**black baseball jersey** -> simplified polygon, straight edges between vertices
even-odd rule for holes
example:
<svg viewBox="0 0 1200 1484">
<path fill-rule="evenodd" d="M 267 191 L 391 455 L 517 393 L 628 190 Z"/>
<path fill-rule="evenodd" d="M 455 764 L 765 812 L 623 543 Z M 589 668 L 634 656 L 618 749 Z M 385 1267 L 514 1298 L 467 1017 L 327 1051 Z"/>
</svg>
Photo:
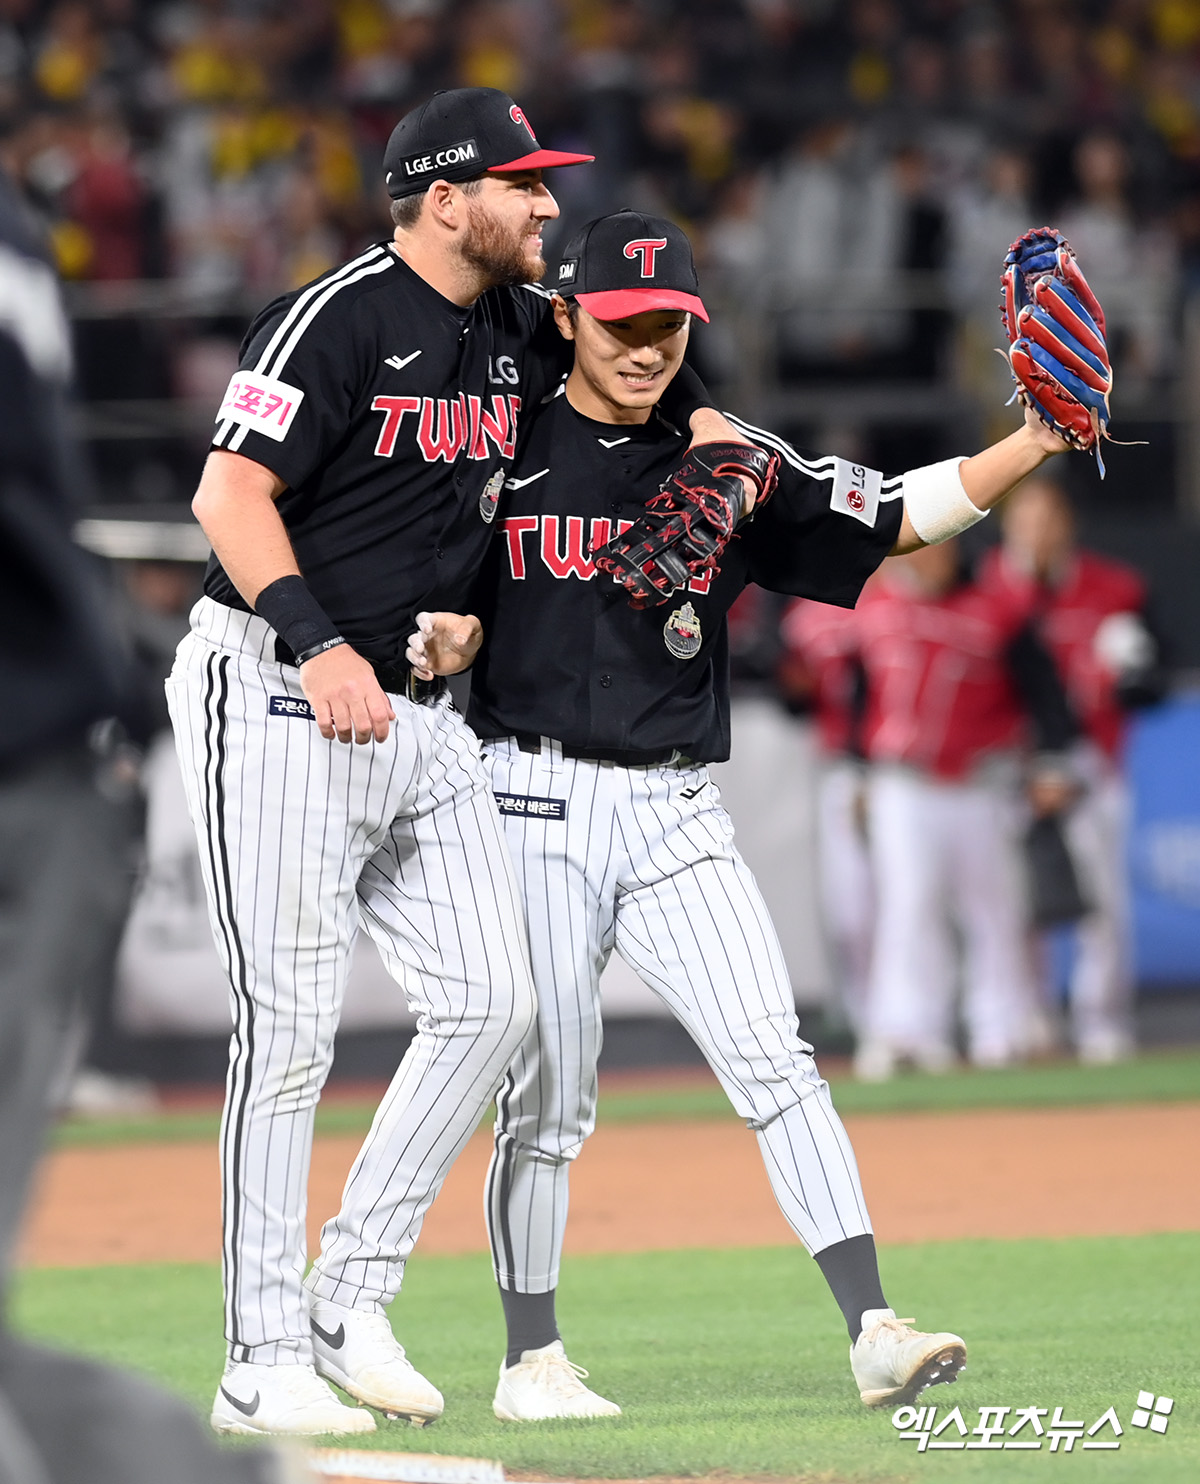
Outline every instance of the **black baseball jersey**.
<svg viewBox="0 0 1200 1484">
<path fill-rule="evenodd" d="M 689 440 L 656 413 L 645 425 L 608 425 L 582 416 L 562 394 L 540 410 L 505 484 L 500 534 L 487 559 L 472 609 L 484 622 L 485 644 L 473 670 L 469 720 L 480 737 L 530 733 L 601 753 L 658 755 L 676 749 L 697 761 L 721 761 L 730 754 L 727 612 L 747 583 L 852 608 L 863 584 L 897 540 L 902 512 L 901 481 L 833 457 L 809 458 L 771 434 L 730 418 L 748 438 L 780 456 L 780 485 L 767 504 L 733 537 L 722 558 L 719 575 L 705 574 L 659 607 L 634 611 L 622 586 L 596 572 L 588 554 L 641 514 L 646 501 L 681 461 Z"/>
<path fill-rule="evenodd" d="M 383 243 L 304 287 L 274 300 L 253 321 L 218 418 L 213 447 L 238 452 L 271 469 L 287 486 L 277 503 L 305 580 L 340 632 L 364 656 L 377 663 L 400 665 L 415 613 L 422 608 L 462 609 L 492 531 L 501 473 L 515 455 L 518 421 L 558 377 L 564 348 L 551 320 L 549 296 L 535 287 L 494 288 L 465 309 L 444 298 Z M 215 557 L 206 573 L 205 590 L 213 599 L 245 611 L 247 606 Z"/>
</svg>

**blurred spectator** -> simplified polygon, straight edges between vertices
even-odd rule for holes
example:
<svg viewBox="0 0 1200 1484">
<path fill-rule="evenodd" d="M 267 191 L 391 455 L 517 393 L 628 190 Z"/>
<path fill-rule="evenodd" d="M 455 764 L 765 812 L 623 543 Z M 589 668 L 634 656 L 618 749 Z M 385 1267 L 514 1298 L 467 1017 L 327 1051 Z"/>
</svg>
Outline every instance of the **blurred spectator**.
<svg viewBox="0 0 1200 1484">
<path fill-rule="evenodd" d="M 1022 774 L 1029 753 L 1060 754 L 1073 738 L 1074 726 L 1053 662 L 1029 628 L 1026 605 L 963 579 L 956 542 L 950 541 L 888 562 L 857 608 L 860 651 L 868 685 L 863 749 L 871 766 L 869 827 L 878 909 L 864 1033 L 856 1055 L 856 1070 L 863 1079 L 885 1080 L 902 1058 L 928 1070 L 943 1070 L 955 1061 L 955 987 L 961 981 L 961 1010 L 971 1062 L 999 1067 L 1021 1059 L 1027 1051 L 1037 1001 L 1025 940 L 1025 904 L 1020 847 Z M 956 967 L 955 932 L 962 943 L 961 979 Z"/>
<path fill-rule="evenodd" d="M 982 137 L 999 146 L 1005 143 L 1016 148 L 1024 128 L 1021 102 L 1011 76 L 1009 38 L 997 27 L 998 14 L 994 12 L 991 20 L 983 26 L 968 33 L 963 39 L 956 58 L 958 104 L 964 116 L 979 129 Z"/>
<path fill-rule="evenodd" d="M 1018 149 L 1005 145 L 990 152 L 978 179 L 961 187 L 953 196 L 949 214 L 948 281 L 949 298 L 959 312 L 958 366 L 963 382 L 977 392 L 983 405 L 992 409 L 994 418 L 1003 418 L 1003 405 L 1012 390 L 1012 377 L 1006 360 L 993 352 L 1007 344 L 1000 318 L 1000 270 L 1007 248 L 1033 224 L 1031 167 L 1027 156 Z"/>
<path fill-rule="evenodd" d="M 1127 709 L 1160 698 L 1162 691 L 1158 646 L 1145 617 L 1146 588 L 1138 572 L 1124 564 L 1077 547 L 1073 515 L 1063 487 L 1052 479 L 1035 475 L 1009 497 L 1003 513 L 1004 544 L 990 552 L 980 573 L 983 585 L 1026 607 L 1054 658 L 1084 731 L 1072 762 L 1079 793 L 1065 817 L 1065 831 L 1089 911 L 1075 929 L 1075 958 L 1068 988 L 1071 1039 L 1082 1061 L 1109 1064 L 1133 1052 L 1130 910 L 1126 854 L 1129 800 L 1121 762 Z"/>
<path fill-rule="evenodd" d="M 1091 286 L 1105 308 L 1111 353 L 1125 385 L 1159 376 L 1170 368 L 1167 316 L 1174 302 L 1176 265 L 1174 248 L 1165 229 L 1138 219 L 1129 197 L 1129 153 L 1119 136 L 1103 130 L 1086 134 L 1073 154 L 1079 197 L 1063 209 L 1057 223 L 1080 258 Z"/>
<path fill-rule="evenodd" d="M 781 630 L 784 648 L 778 672 L 781 692 L 791 706 L 812 710 L 818 746 L 817 813 L 818 876 L 821 913 L 833 961 L 835 996 L 847 1023 L 859 1038 L 864 1036 L 875 905 L 867 832 L 865 767 L 861 746 L 864 679 L 859 659 L 856 612 L 801 598 L 787 605 Z"/>
<path fill-rule="evenodd" d="M 143 240 L 145 193 L 127 131 L 118 116 L 101 114 L 81 125 L 75 155 L 75 175 L 64 195 L 65 211 L 87 242 L 79 276 L 106 281 L 136 279 L 144 276 L 145 253 Z"/>
<path fill-rule="evenodd" d="M 797 305 L 780 316 L 781 359 L 786 368 L 825 374 L 895 347 L 903 335 L 904 317 L 894 307 L 891 277 L 902 253 L 902 200 L 893 171 L 872 158 L 850 117 L 827 119 L 806 131 L 770 185 L 764 211 L 767 261 L 773 285 L 784 302 Z"/>
<path fill-rule="evenodd" d="M 81 0 L 64 0 L 51 10 L 44 32 L 36 45 L 33 76 L 41 92 L 56 103 L 73 103 L 82 99 L 101 70 L 104 58 L 104 41 L 89 6 Z"/>
</svg>

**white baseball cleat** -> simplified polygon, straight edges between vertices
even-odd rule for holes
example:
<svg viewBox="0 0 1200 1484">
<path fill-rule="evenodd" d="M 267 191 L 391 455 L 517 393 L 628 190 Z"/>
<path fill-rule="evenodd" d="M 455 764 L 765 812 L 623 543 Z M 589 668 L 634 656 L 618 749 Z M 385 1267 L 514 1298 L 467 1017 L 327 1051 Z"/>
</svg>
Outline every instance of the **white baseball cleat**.
<svg viewBox="0 0 1200 1484">
<path fill-rule="evenodd" d="M 589 1372 L 567 1359 L 561 1339 L 538 1349 L 524 1351 L 520 1361 L 511 1367 L 502 1364 L 493 1407 L 495 1416 L 502 1421 L 515 1422 L 571 1418 L 619 1417 L 622 1408 L 588 1389 L 583 1383 Z"/>
<path fill-rule="evenodd" d="M 210 1420 L 213 1430 L 223 1434 L 302 1434 L 306 1435 L 370 1433 L 375 1430 L 375 1422 L 368 1412 L 344 1405 L 309 1364 L 258 1364 L 242 1362 L 228 1364 L 217 1391 Z"/>
<path fill-rule="evenodd" d="M 863 1402 L 868 1408 L 909 1403 L 928 1386 L 954 1381 L 966 1363 L 966 1345 L 960 1336 L 944 1332 L 929 1334 L 913 1330 L 911 1319 L 899 1319 L 891 1309 L 865 1310 L 862 1316 L 862 1332 L 850 1349 L 851 1368 Z"/>
<path fill-rule="evenodd" d="M 417 1427 L 441 1417 L 445 1402 L 440 1392 L 414 1368 L 393 1333 L 387 1316 L 338 1305 L 308 1294 L 308 1301 L 316 1371 L 368 1406 L 379 1409 L 391 1418 L 405 1416 Z"/>
</svg>

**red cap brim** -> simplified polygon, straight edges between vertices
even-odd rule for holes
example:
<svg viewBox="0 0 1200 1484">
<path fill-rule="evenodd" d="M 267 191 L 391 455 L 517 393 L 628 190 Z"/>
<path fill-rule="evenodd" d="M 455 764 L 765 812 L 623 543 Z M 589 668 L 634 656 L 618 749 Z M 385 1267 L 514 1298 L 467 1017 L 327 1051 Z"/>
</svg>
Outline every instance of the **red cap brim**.
<svg viewBox="0 0 1200 1484">
<path fill-rule="evenodd" d="M 709 317 L 699 297 L 679 290 L 647 287 L 578 294 L 576 298 L 594 318 L 604 321 L 624 319 L 637 314 L 660 309 L 679 309 L 688 311 L 707 323 Z"/>
<path fill-rule="evenodd" d="M 540 149 L 532 153 L 509 162 L 488 167 L 486 173 L 504 173 L 594 162 L 595 156 Z"/>
</svg>

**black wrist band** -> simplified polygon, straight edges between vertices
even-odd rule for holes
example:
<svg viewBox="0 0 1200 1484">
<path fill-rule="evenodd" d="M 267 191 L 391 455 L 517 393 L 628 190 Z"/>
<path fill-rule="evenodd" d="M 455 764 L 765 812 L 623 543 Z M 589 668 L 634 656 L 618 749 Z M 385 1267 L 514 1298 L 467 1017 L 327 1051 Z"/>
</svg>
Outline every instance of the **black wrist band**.
<svg viewBox="0 0 1200 1484">
<path fill-rule="evenodd" d="M 347 642 L 343 637 L 339 635 L 316 644 L 303 651 L 295 654 L 296 662 L 298 667 L 318 655 L 338 646 L 343 645 Z"/>
<path fill-rule="evenodd" d="M 255 612 L 267 622 L 296 657 L 297 664 L 326 648 L 345 641 L 313 595 L 300 575 L 288 575 L 269 584 L 259 593 L 254 605 Z"/>
</svg>

